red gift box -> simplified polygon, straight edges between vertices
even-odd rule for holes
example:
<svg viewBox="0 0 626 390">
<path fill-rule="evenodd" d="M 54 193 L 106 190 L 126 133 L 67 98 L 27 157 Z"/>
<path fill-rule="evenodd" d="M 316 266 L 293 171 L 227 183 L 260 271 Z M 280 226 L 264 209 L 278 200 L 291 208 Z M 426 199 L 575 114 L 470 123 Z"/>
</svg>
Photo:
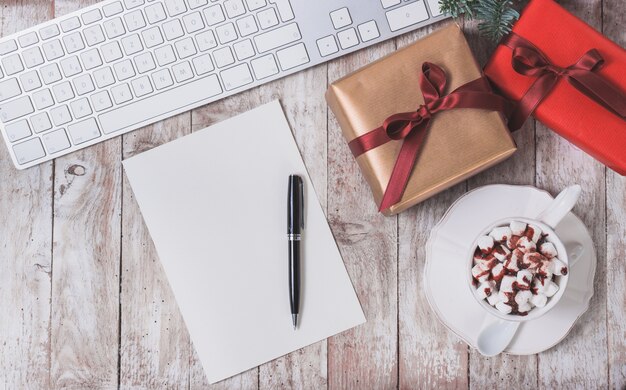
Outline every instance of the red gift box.
<svg viewBox="0 0 626 390">
<path fill-rule="evenodd" d="M 625 50 L 564 9 L 552 0 L 532 0 L 527 6 L 512 31 L 514 37 L 521 37 L 523 42 L 528 42 L 542 53 L 550 63 L 543 67 L 551 72 L 556 83 L 534 109 L 533 116 L 559 134 L 621 175 L 626 175 L 626 120 L 616 112 L 621 112 L 626 104 L 626 56 Z M 537 80 L 537 72 L 518 73 L 520 69 L 528 66 L 518 64 L 515 70 L 511 41 L 500 44 L 483 71 L 503 94 L 512 99 L 519 101 Z M 592 78 L 600 78 L 612 88 L 597 88 L 601 90 L 613 89 L 613 107 L 620 106 L 621 111 L 615 111 L 594 99 L 593 93 L 584 93 L 585 88 L 578 83 L 562 76 L 570 70 L 589 60 L 590 53 L 604 60 L 591 67 Z"/>
</svg>

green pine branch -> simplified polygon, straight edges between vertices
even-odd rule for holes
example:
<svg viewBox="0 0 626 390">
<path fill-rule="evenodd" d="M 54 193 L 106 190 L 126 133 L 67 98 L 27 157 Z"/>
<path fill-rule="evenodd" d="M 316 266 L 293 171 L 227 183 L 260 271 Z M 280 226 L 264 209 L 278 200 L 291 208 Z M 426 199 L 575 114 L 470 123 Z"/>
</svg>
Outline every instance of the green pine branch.
<svg viewBox="0 0 626 390">
<path fill-rule="evenodd" d="M 513 24 L 519 17 L 519 13 L 514 9 L 512 0 L 439 0 L 440 9 L 447 14 L 457 18 L 463 15 L 470 18 L 474 18 L 479 21 L 478 29 L 482 35 L 487 37 L 493 41 L 497 41 L 510 32 Z"/>
</svg>

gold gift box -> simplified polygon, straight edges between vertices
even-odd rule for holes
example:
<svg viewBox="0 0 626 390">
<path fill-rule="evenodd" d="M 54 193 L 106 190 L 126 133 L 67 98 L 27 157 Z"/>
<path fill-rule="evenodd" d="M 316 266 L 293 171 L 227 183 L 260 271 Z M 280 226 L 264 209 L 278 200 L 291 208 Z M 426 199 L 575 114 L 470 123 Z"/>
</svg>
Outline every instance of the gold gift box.
<svg viewBox="0 0 626 390">
<path fill-rule="evenodd" d="M 434 63 L 445 70 L 448 79 L 445 95 L 464 84 L 480 77 L 481 71 L 459 27 L 453 23 L 412 44 L 374 62 L 332 83 L 326 93 L 326 100 L 337 119 L 348 142 L 382 125 L 383 121 L 391 115 L 397 113 L 415 111 L 424 101 L 419 85 L 419 75 L 424 61 Z M 506 159 L 516 151 L 516 146 L 500 113 L 477 109 L 452 109 L 435 114 L 428 130 L 428 134 L 419 155 L 401 200 L 382 213 L 386 215 L 394 215 Z M 372 191 L 376 204 L 380 205 L 402 143 L 402 140 L 389 142 L 357 157 L 357 161 Z"/>
</svg>

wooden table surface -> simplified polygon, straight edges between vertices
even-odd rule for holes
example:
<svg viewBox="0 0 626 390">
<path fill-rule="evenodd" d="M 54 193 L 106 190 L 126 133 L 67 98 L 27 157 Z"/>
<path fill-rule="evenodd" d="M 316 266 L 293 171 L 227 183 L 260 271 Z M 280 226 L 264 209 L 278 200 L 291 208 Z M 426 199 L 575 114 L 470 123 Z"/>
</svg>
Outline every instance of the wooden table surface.
<svg viewBox="0 0 626 390">
<path fill-rule="evenodd" d="M 408 388 L 552 388 L 558 385 L 583 388 L 625 388 L 626 382 L 626 181 L 540 124 L 532 121 L 514 135 L 520 150 L 513 158 L 395 217 L 386 218 L 376 213 L 368 188 L 341 135 L 340 129 L 322 97 L 328 83 L 445 25 L 446 21 L 193 111 L 21 172 L 14 168 L 4 146 L 0 146 L 0 385 L 7 389 L 84 388 L 231 388 L 254 389 L 296 388 L 371 389 Z M 121 160 L 278 98 L 282 103 L 368 319 L 368 323 L 212 386 L 208 384 L 122 168 Z M 421 277 L 424 265 L 424 247 L 429 231 L 453 201 L 470 189 L 493 183 L 531 184 L 555 193 L 569 184 L 580 183 L 584 191 L 575 211 L 589 227 L 596 244 L 598 260 L 592 304 L 565 340 L 552 349 L 538 355 L 483 358 L 443 327 L 429 308 L 422 289 Z M 0 34 L 7 35 L 95 2 L 87 0 L 1 0 L 0 5 Z M 626 47 L 626 9 L 623 0 L 566 0 L 564 6 L 621 45 Z M 480 62 L 484 63 L 494 46 L 477 36 L 475 24 L 466 22 L 464 28 Z"/>
</svg>

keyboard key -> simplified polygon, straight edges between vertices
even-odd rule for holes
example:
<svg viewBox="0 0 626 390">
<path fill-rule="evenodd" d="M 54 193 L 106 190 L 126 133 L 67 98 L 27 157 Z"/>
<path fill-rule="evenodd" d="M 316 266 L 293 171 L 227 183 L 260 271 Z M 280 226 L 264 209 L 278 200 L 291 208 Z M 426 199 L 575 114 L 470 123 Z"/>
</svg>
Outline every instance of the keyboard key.
<svg viewBox="0 0 626 390">
<path fill-rule="evenodd" d="M 33 94 L 33 99 L 35 107 L 39 110 L 42 110 L 51 106 L 55 104 L 51 93 L 49 89 L 44 89 Z"/>
<path fill-rule="evenodd" d="M 118 18 L 111 19 L 104 22 L 103 24 L 107 37 L 111 39 L 124 35 L 126 31 L 125 31 L 122 19 L 118 17 Z"/>
<path fill-rule="evenodd" d="M 132 81 L 131 83 L 135 96 L 140 97 L 144 96 L 153 92 L 153 89 L 149 79 L 147 76 L 143 76 Z"/>
<path fill-rule="evenodd" d="M 224 44 L 233 41 L 237 39 L 237 34 L 234 27 L 233 23 L 228 23 L 215 28 L 220 43 Z"/>
<path fill-rule="evenodd" d="M 202 75 L 208 73 L 214 70 L 214 66 L 209 54 L 205 54 L 200 56 L 193 59 L 192 62 L 197 75 Z"/>
<path fill-rule="evenodd" d="M 79 28 L 81 25 L 80 21 L 77 16 L 76 18 L 75 16 L 61 21 L 60 24 L 62 31 L 68 33 L 66 32 L 72 31 Z"/>
<path fill-rule="evenodd" d="M 129 56 L 137 53 L 143 50 L 143 46 L 142 45 L 141 40 L 138 34 L 133 34 L 125 37 L 121 40 L 122 46 L 126 55 Z"/>
<path fill-rule="evenodd" d="M 348 8 L 345 7 L 331 12 L 330 15 L 333 25 L 336 29 L 340 29 L 351 24 L 352 20 Z"/>
<path fill-rule="evenodd" d="M 194 77 L 193 71 L 189 63 L 190 62 L 182 62 L 172 67 L 172 71 L 177 82 L 180 83 L 186 81 Z"/>
<path fill-rule="evenodd" d="M 98 88 L 103 88 L 113 84 L 115 80 L 114 76 L 110 67 L 106 67 L 101 69 L 96 70 L 93 74 L 95 82 Z"/>
<path fill-rule="evenodd" d="M 350 29 L 342 31 L 337 34 L 340 46 L 345 49 L 358 45 L 359 41 L 356 32 L 355 28 L 350 28 Z"/>
<path fill-rule="evenodd" d="M 156 65 L 152 55 L 150 52 L 146 52 L 139 55 L 134 58 L 135 63 L 138 73 L 142 74 L 155 69 Z"/>
<path fill-rule="evenodd" d="M 152 27 L 142 32 L 142 35 L 147 48 L 151 48 L 159 45 L 163 43 L 164 41 L 159 27 Z"/>
<path fill-rule="evenodd" d="M 250 11 L 254 11 L 261 8 L 266 6 L 267 5 L 265 0 L 246 0 L 246 2 Z"/>
<path fill-rule="evenodd" d="M 80 119 L 92 114 L 92 110 L 90 104 L 86 98 L 81 98 L 70 103 L 71 110 L 74 115 L 75 119 Z"/>
<path fill-rule="evenodd" d="M 399 7 L 387 12 L 386 15 L 391 31 L 396 31 L 428 19 L 428 14 L 424 2 L 420 0 L 415 2 Z"/>
<path fill-rule="evenodd" d="M 241 64 L 225 70 L 220 73 L 226 90 L 231 90 L 253 82 L 253 79 L 248 66 L 246 63 Z"/>
<path fill-rule="evenodd" d="M 130 78 L 135 76 L 135 71 L 131 61 L 129 60 L 124 60 L 114 65 L 114 70 L 117 77 L 119 81 L 123 81 Z"/>
<path fill-rule="evenodd" d="M 225 17 L 220 4 L 216 4 L 207 8 L 203 11 L 207 22 L 209 26 L 217 24 L 224 21 Z"/>
<path fill-rule="evenodd" d="M 184 59 L 194 55 L 197 53 L 194 43 L 192 38 L 185 38 L 175 43 L 175 47 L 177 52 L 180 59 Z"/>
<path fill-rule="evenodd" d="M 65 76 L 65 77 L 69 77 L 73 76 L 82 72 L 81 66 L 77 56 L 73 56 L 68 58 L 61 61 L 61 67 Z"/>
<path fill-rule="evenodd" d="M 81 53 L 81 58 L 86 70 L 90 70 L 98 67 L 102 65 L 102 60 L 99 53 L 97 49 L 94 49 Z"/>
<path fill-rule="evenodd" d="M 72 140 L 73 144 L 78 144 L 86 142 L 96 138 L 100 136 L 100 132 L 97 124 L 94 118 L 90 118 L 81 122 L 74 124 L 68 126 L 68 131 Z"/>
<path fill-rule="evenodd" d="M 91 100 L 95 111 L 98 112 L 109 108 L 113 106 L 111 99 L 107 91 L 101 91 L 91 96 Z"/>
<path fill-rule="evenodd" d="M 53 154 L 66 149 L 70 147 L 70 143 L 63 129 L 59 129 L 49 133 L 45 134 L 42 138 L 44 144 L 49 154 Z"/>
<path fill-rule="evenodd" d="M 70 54 L 81 50 L 85 48 L 85 46 L 80 32 L 76 32 L 71 34 L 70 34 L 63 37 L 63 42 L 65 46 L 67 53 Z"/>
<path fill-rule="evenodd" d="M 57 64 L 53 63 L 41 68 L 40 72 L 44 82 L 47 85 L 51 84 L 57 81 L 61 80 L 62 76 L 59 69 Z"/>
<path fill-rule="evenodd" d="M 6 126 L 5 129 L 6 134 L 9 141 L 14 142 L 27 137 L 32 134 L 27 120 L 22 120 L 15 122 Z"/>
<path fill-rule="evenodd" d="M 21 47 L 23 48 L 34 45 L 35 44 L 39 42 L 38 36 L 35 32 L 31 32 L 26 34 L 19 37 L 18 41 Z"/>
<path fill-rule="evenodd" d="M 54 40 L 47 42 L 43 43 L 42 47 L 44 51 L 45 56 L 48 61 L 52 61 L 56 59 L 60 58 L 65 55 L 63 47 L 59 40 Z"/>
<path fill-rule="evenodd" d="M 140 6 L 144 4 L 144 0 L 124 0 L 124 3 L 127 9 L 129 10 Z"/>
<path fill-rule="evenodd" d="M 262 53 L 301 39 L 301 35 L 298 27 L 296 23 L 292 23 L 290 24 L 262 34 L 260 34 L 254 37 L 258 52 Z"/>
<path fill-rule="evenodd" d="M 15 40 L 10 40 L 0 43 L 0 55 L 4 55 L 9 53 L 18 49 L 17 44 Z"/>
<path fill-rule="evenodd" d="M 155 55 L 158 65 L 162 66 L 170 64 L 176 61 L 176 57 L 173 49 L 170 45 L 166 45 L 155 50 Z"/>
<path fill-rule="evenodd" d="M 279 70 L 275 60 L 272 54 L 267 54 L 267 55 L 252 60 L 251 62 L 252 68 L 257 79 L 261 79 L 277 74 Z"/>
<path fill-rule="evenodd" d="M 135 10 L 124 15 L 124 19 L 127 27 L 130 32 L 140 29 L 146 26 L 146 23 L 143 14 L 140 10 Z"/>
<path fill-rule="evenodd" d="M 39 47 L 33 47 L 23 51 L 22 54 L 25 64 L 27 68 L 32 68 L 39 65 L 43 64 L 44 59 L 40 50 Z"/>
<path fill-rule="evenodd" d="M 381 3 L 382 7 L 386 9 L 399 4 L 401 3 L 401 0 L 381 0 Z M 439 0 L 435 0 L 437 1 Z"/>
<path fill-rule="evenodd" d="M 38 88 L 42 85 L 39 77 L 36 71 L 31 71 L 20 75 L 20 81 L 23 88 L 25 92 L 29 92 Z"/>
<path fill-rule="evenodd" d="M 359 33 L 363 42 L 366 42 L 380 37 L 380 35 L 376 22 L 374 20 L 361 24 L 358 27 Z"/>
<path fill-rule="evenodd" d="M 234 18 L 238 16 L 242 15 L 246 12 L 243 4 L 242 0 L 225 0 L 223 4 L 227 14 L 229 18 Z"/>
<path fill-rule="evenodd" d="M 170 73 L 168 69 L 162 69 L 152 74 L 152 78 L 156 89 L 159 90 L 172 86 L 174 83 Z"/>
<path fill-rule="evenodd" d="M 74 88 L 79 96 L 84 95 L 91 92 L 95 90 L 95 87 L 92 80 L 91 76 L 89 74 L 85 74 L 73 79 Z"/>
<path fill-rule="evenodd" d="M 198 44 L 198 49 L 201 51 L 205 51 L 213 48 L 217 46 L 217 42 L 213 31 L 209 30 L 195 36 Z"/>
<path fill-rule="evenodd" d="M 82 14 L 81 17 L 82 20 L 85 25 L 91 24 L 96 22 L 102 19 L 102 15 L 99 9 L 94 9 L 92 10 Z"/>
<path fill-rule="evenodd" d="M 52 118 L 52 120 L 55 126 L 59 126 L 69 122 L 73 119 L 72 118 L 69 109 L 66 105 L 62 105 L 64 106 L 59 106 L 51 109 L 50 113 Z"/>
<path fill-rule="evenodd" d="M 287 70 L 301 65 L 309 62 L 309 57 L 304 44 L 300 43 L 295 45 L 288 48 L 277 51 L 276 55 L 282 69 Z"/>
<path fill-rule="evenodd" d="M 111 92 L 113 96 L 113 100 L 114 100 L 116 104 L 121 104 L 129 101 L 133 98 L 129 85 L 124 83 L 116 86 L 111 89 Z"/>
<path fill-rule="evenodd" d="M 183 17 L 183 22 L 185 26 L 186 31 L 191 34 L 198 31 L 203 29 L 205 26 L 200 12 L 196 12 L 191 14 L 190 14 Z"/>
<path fill-rule="evenodd" d="M 37 114 L 30 117 L 30 121 L 33 129 L 36 133 L 40 133 L 44 131 L 48 130 L 52 128 L 52 124 L 47 113 L 44 112 Z"/>
<path fill-rule="evenodd" d="M 179 20 L 175 19 L 168 22 L 162 25 L 163 31 L 167 40 L 171 40 L 176 39 L 183 36 L 184 32 L 181 24 Z"/>
<path fill-rule="evenodd" d="M 208 4 L 208 0 L 188 0 L 189 5 L 191 9 L 196 9 L 203 6 Z"/>
<path fill-rule="evenodd" d="M 101 46 L 101 51 L 104 58 L 105 62 L 109 63 L 117 60 L 123 57 L 121 49 L 117 41 L 112 42 L 108 43 Z"/>
<path fill-rule="evenodd" d="M 21 94 L 21 90 L 18 82 L 16 78 L 12 78 L 4 81 L 0 82 L 0 102 L 4 101 L 17 96 Z"/>
<path fill-rule="evenodd" d="M 254 56 L 255 52 L 252 43 L 249 39 L 237 42 L 233 45 L 233 48 L 237 57 L 240 61 Z"/>
<path fill-rule="evenodd" d="M 235 61 L 232 52 L 230 48 L 226 46 L 214 51 L 213 54 L 217 67 L 221 68 L 233 64 Z"/>
<path fill-rule="evenodd" d="M 45 40 L 58 36 L 60 33 L 59 27 L 55 24 L 51 24 L 40 29 L 39 33 L 42 39 Z"/>
<path fill-rule="evenodd" d="M 428 0 L 428 5 L 432 16 L 435 17 L 441 15 L 442 13 L 439 7 L 439 0 Z"/>
<path fill-rule="evenodd" d="M 258 18 L 261 29 L 267 29 L 272 27 L 278 25 L 279 21 L 275 11 L 272 7 L 262 11 L 257 14 L 257 18 Z"/>
<path fill-rule="evenodd" d="M 240 19 L 236 21 L 239 32 L 242 37 L 250 35 L 258 31 L 258 27 L 254 18 L 251 14 Z"/>
<path fill-rule="evenodd" d="M 181 14 L 187 11 L 187 9 L 185 5 L 184 0 L 164 0 L 164 1 L 168 14 L 173 17 Z"/>
<path fill-rule="evenodd" d="M 55 97 L 57 102 L 61 103 L 69 100 L 74 98 L 75 96 L 70 83 L 66 81 L 55 85 L 52 88 Z"/>
<path fill-rule="evenodd" d="M 22 96 L 22 97 L 0 104 L 0 120 L 5 123 L 7 123 L 13 120 L 32 113 L 34 112 L 34 108 L 31 101 L 30 97 L 26 96 Z"/>
<path fill-rule="evenodd" d="M 295 17 L 289 0 L 269 0 L 269 2 L 275 4 L 277 7 L 281 20 L 284 22 L 294 19 Z"/>
<path fill-rule="evenodd" d="M 146 7 L 145 10 L 146 16 L 150 24 L 154 24 L 159 22 L 165 20 L 167 16 L 166 16 L 164 8 L 161 3 L 156 3 Z"/>
<path fill-rule="evenodd" d="M 11 75 L 18 73 L 24 70 L 24 66 L 23 65 L 20 56 L 17 54 L 15 54 L 10 56 L 2 58 L 1 61 L 6 74 Z"/>
<path fill-rule="evenodd" d="M 104 33 L 100 25 L 94 25 L 87 28 L 83 31 L 87 45 L 89 46 L 93 46 L 100 43 L 104 42 L 105 38 Z"/>
<path fill-rule="evenodd" d="M 41 158 L 45 156 L 45 152 L 39 138 L 36 137 L 31 139 L 15 145 L 14 144 L 13 149 L 16 159 L 19 164 L 25 164 L 30 162 Z"/>
<path fill-rule="evenodd" d="M 114 15 L 118 14 L 124 11 L 124 9 L 120 1 L 112 3 L 103 6 L 103 11 L 106 17 L 110 17 Z"/>
<path fill-rule="evenodd" d="M 222 91 L 217 76 L 213 74 L 208 76 L 163 92 L 129 104 L 123 107 L 117 108 L 100 115 L 99 118 L 102 129 L 105 134 L 109 134 L 145 122 L 146 118 L 151 118 L 169 116 L 188 106 L 189 102 L 196 102 L 205 100 L 222 93 Z"/>
<path fill-rule="evenodd" d="M 330 35 L 323 38 L 318 39 L 316 43 L 321 56 L 327 56 L 335 53 L 339 51 L 334 35 Z"/>
</svg>

